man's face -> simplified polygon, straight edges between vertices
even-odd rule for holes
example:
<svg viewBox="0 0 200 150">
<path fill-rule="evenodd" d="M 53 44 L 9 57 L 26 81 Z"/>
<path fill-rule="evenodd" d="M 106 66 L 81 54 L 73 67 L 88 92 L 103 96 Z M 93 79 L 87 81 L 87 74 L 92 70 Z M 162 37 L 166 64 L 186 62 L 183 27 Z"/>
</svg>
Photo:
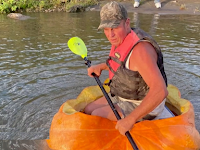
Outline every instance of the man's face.
<svg viewBox="0 0 200 150">
<path fill-rule="evenodd" d="M 129 32 L 130 27 L 130 23 L 129 19 L 125 20 L 122 20 L 118 27 L 114 28 L 104 28 L 104 32 L 107 38 L 112 45 L 117 47 L 118 46 L 122 43 L 124 39 L 130 31 Z"/>
</svg>

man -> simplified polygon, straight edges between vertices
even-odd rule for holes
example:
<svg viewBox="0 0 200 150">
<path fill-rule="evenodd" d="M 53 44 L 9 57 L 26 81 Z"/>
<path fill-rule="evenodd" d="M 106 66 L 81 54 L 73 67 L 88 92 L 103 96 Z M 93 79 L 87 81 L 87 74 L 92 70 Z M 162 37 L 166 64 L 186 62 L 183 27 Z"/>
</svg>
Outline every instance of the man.
<svg viewBox="0 0 200 150">
<path fill-rule="evenodd" d="M 116 128 L 123 135 L 132 128 L 135 123 L 142 120 L 151 120 L 161 114 L 164 108 L 165 103 L 165 99 L 168 94 L 166 86 L 167 84 L 167 79 L 164 71 L 162 54 L 158 45 L 150 36 L 140 29 L 131 29 L 130 24 L 130 20 L 128 17 L 127 12 L 123 5 L 114 1 L 108 3 L 102 7 L 100 14 L 101 22 L 98 29 L 103 29 L 106 36 L 112 46 L 107 62 L 93 66 L 88 69 L 88 75 L 92 77 L 93 71 L 98 77 L 103 70 L 109 70 L 110 86 L 111 99 L 113 102 L 122 119 L 117 121 Z M 84 113 L 103 117 L 116 121 L 117 120 L 106 100 L 105 97 L 103 97 L 87 105 Z"/>
</svg>

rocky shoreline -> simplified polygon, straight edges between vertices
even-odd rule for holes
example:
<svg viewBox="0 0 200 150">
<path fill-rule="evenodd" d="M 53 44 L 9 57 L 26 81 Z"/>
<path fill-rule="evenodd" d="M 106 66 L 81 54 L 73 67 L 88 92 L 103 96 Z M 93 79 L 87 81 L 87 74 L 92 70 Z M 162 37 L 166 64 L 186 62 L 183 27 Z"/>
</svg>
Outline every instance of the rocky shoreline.
<svg viewBox="0 0 200 150">
<path fill-rule="evenodd" d="M 134 12 L 148 14 L 161 14 L 159 15 L 166 14 L 183 14 L 196 15 L 200 15 L 200 1 L 198 0 L 160 0 L 161 2 L 162 7 L 158 9 L 155 7 L 154 2 L 153 0 L 141 0 L 140 6 L 138 8 L 134 8 L 133 6 L 134 0 L 128 0 L 126 1 L 120 1 L 126 8 L 128 12 Z M 71 13 L 87 11 L 100 11 L 101 7 L 106 3 L 109 1 L 107 0 L 103 0 L 105 1 L 99 1 L 98 5 L 96 5 L 85 8 L 80 5 L 76 5 L 71 8 L 68 12 Z M 25 16 L 24 18 L 24 16 L 20 17 L 19 15 L 21 14 L 17 13 L 16 12 L 16 16 L 13 12 L 12 15 L 8 14 L 8 17 L 15 19 L 24 20 L 29 19 Z M 52 10 L 50 9 L 42 11 L 45 12 L 50 12 L 58 11 L 62 11 L 66 10 L 61 8 L 63 7 L 59 7 Z"/>
</svg>

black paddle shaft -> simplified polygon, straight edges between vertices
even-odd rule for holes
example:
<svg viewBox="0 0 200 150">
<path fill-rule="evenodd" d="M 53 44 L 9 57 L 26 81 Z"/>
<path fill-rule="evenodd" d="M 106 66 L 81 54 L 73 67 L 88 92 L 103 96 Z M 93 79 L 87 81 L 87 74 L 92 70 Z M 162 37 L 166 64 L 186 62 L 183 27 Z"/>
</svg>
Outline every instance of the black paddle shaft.
<svg viewBox="0 0 200 150">
<path fill-rule="evenodd" d="M 111 100 L 104 88 L 98 77 L 95 73 L 92 73 L 92 74 L 94 77 L 96 81 L 103 93 L 107 101 L 115 115 L 117 119 L 118 120 L 122 119 L 121 118 L 119 114 Z M 134 150 L 138 150 L 138 148 L 131 135 L 129 131 L 128 130 L 125 134 L 128 139 Z M 91 61 L 89 60 L 85 57 L 84 59 L 86 62 L 85 64 L 89 67 L 91 67 Z"/>
</svg>

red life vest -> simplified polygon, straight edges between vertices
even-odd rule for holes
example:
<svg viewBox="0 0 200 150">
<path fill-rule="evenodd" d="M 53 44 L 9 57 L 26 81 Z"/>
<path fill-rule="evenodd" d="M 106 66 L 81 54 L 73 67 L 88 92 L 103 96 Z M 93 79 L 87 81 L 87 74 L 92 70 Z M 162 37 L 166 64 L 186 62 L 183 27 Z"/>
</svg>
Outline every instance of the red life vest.
<svg viewBox="0 0 200 150">
<path fill-rule="evenodd" d="M 131 31 L 126 37 L 124 40 L 124 41 L 121 45 L 116 48 L 114 47 L 116 46 L 112 46 L 111 49 L 109 56 L 113 57 L 117 57 L 120 61 L 124 61 L 124 59 L 125 59 L 132 48 L 140 39 L 132 29 Z M 109 60 L 108 62 L 113 70 L 116 71 L 120 65 L 116 62 L 112 60 Z M 109 72 L 109 78 L 112 79 L 112 78 L 114 75 L 114 74 L 110 69 Z"/>
<path fill-rule="evenodd" d="M 148 86 L 138 71 L 134 71 L 126 68 L 126 62 L 128 57 L 134 48 L 138 43 L 143 41 L 151 43 L 151 44 L 154 48 L 156 52 L 158 57 L 157 61 L 157 65 L 165 81 L 167 87 L 167 78 L 164 69 L 163 60 L 163 56 L 161 51 L 160 48 L 156 42 L 152 37 L 142 30 L 138 28 L 133 28 L 131 32 L 127 36 L 124 40 L 122 44 L 116 48 L 112 46 L 109 57 L 106 62 L 106 63 L 109 68 L 109 72 L 110 84 L 109 82 L 110 89 L 110 93 L 117 96 L 128 99 L 141 100 L 145 97 L 149 90 Z"/>
</svg>

